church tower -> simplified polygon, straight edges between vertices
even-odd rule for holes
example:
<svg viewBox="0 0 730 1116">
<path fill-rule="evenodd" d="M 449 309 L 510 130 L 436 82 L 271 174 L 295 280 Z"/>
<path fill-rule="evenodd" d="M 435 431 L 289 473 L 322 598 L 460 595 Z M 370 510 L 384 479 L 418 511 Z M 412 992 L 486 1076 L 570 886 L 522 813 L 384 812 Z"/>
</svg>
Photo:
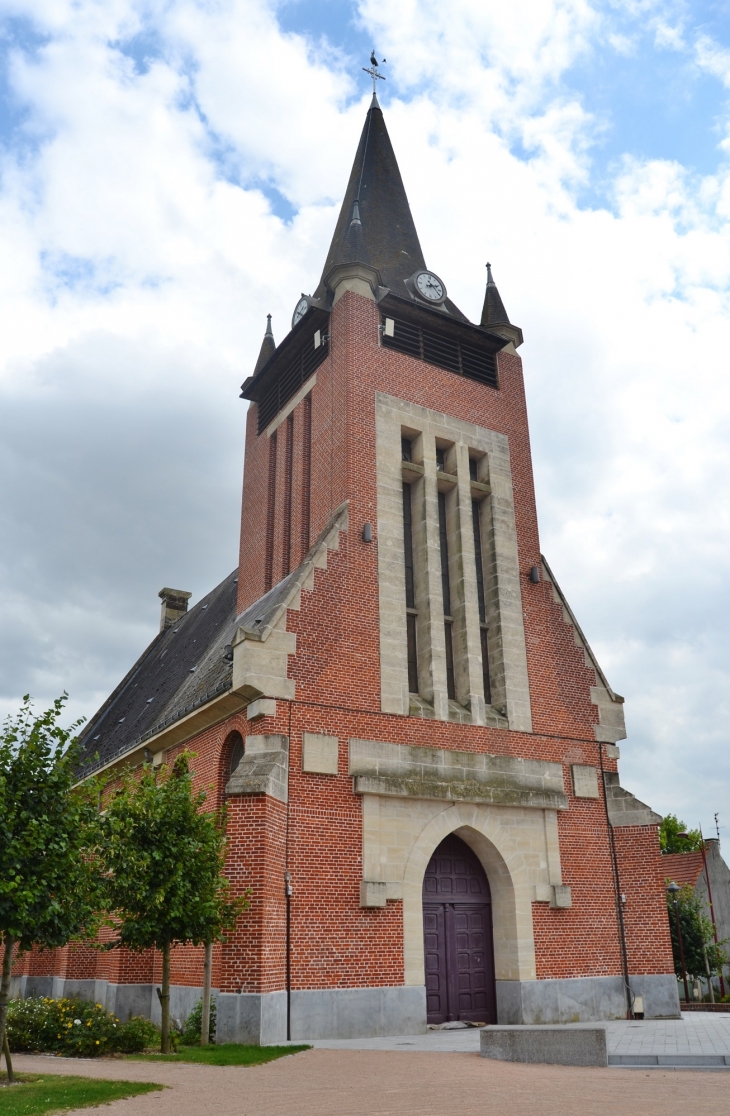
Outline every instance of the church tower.
<svg viewBox="0 0 730 1116">
<path fill-rule="evenodd" d="M 233 687 L 250 687 L 255 717 L 247 739 L 279 741 L 288 763 L 287 850 L 271 874 L 290 879 L 291 1033 L 312 1033 L 312 1012 L 329 1035 L 367 1028 L 395 1033 L 450 1019 L 514 1022 L 623 1017 L 639 995 L 650 1015 L 676 1015 L 678 1008 L 658 856 L 657 815 L 619 786 L 617 741 L 624 737 L 623 699 L 612 691 L 540 550 L 521 360 L 522 331 L 511 322 L 489 266 L 481 322 L 473 325 L 448 296 L 446 281 L 427 265 L 380 106 L 373 97 L 320 281 L 295 307 L 291 331 L 243 386 L 248 415 Z M 231 800 L 247 765 L 245 760 L 229 785 Z"/>
<path fill-rule="evenodd" d="M 173 761 L 180 748 L 190 748 L 200 783 L 228 805 L 229 873 L 235 891 L 250 891 L 250 908 L 213 956 L 219 1040 L 255 1042 L 422 1032 L 428 1023 L 455 1021 L 518 1023 L 679 1016 L 655 813 L 619 785 L 617 742 L 625 736 L 622 698 L 612 690 L 540 549 L 518 328 L 509 317 L 488 265 L 482 320 L 473 324 L 448 296 L 448 278 L 424 255 L 380 106 L 373 97 L 318 285 L 296 303 L 290 330 L 277 345 L 268 323 L 257 364 L 241 390 L 248 408 L 239 568 L 188 612 L 188 593 L 164 588 L 162 630 L 85 730 L 87 769 L 114 777 L 124 765 Z M 55 961 L 54 977 L 84 981 L 124 1018 L 147 996 L 154 1015 L 157 959 L 87 954 Z M 187 1015 L 202 980 L 202 950 L 181 947 L 173 952 L 173 1014 Z M 49 962 L 36 959 L 23 978 L 42 995 Z"/>
</svg>

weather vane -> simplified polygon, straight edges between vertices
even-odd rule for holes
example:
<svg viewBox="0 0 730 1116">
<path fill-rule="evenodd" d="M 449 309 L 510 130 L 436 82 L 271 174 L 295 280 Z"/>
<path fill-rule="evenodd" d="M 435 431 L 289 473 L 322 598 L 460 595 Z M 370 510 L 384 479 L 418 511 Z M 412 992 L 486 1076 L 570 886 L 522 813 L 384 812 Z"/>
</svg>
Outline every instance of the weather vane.
<svg viewBox="0 0 730 1116">
<path fill-rule="evenodd" d="M 370 59 L 371 67 L 369 68 L 363 67 L 362 69 L 372 77 L 373 83 L 373 93 L 375 96 L 376 88 L 376 80 L 386 80 L 384 75 L 383 75 L 378 72 L 378 66 L 386 63 L 386 59 L 384 59 L 379 63 L 375 55 L 374 49 L 373 48 Z"/>
</svg>

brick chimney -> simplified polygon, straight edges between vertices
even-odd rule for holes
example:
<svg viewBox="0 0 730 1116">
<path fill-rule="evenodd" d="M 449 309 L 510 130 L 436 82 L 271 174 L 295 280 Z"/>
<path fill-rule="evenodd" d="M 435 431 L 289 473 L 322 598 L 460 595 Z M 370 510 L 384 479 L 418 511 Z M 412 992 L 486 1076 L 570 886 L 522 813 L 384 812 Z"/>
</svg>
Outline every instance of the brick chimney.
<svg viewBox="0 0 730 1116">
<path fill-rule="evenodd" d="M 170 588 L 162 588 L 158 594 L 162 601 L 161 611 L 160 632 L 164 631 L 176 624 L 187 611 L 188 601 L 192 594 L 188 592 Z"/>
</svg>

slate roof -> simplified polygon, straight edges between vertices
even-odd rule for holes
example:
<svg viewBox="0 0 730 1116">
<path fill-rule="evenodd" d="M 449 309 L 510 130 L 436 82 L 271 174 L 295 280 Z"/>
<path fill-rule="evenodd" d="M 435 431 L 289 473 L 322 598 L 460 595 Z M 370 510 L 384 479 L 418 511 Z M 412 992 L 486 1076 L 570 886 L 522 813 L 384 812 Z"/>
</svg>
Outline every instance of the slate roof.
<svg viewBox="0 0 730 1116">
<path fill-rule="evenodd" d="M 667 878 L 674 881 L 681 887 L 688 885 L 694 888 L 703 869 L 703 857 L 701 851 L 691 851 L 693 852 L 668 854 L 663 855 L 661 859 L 661 868 L 662 878 Z"/>
<path fill-rule="evenodd" d="M 236 629 L 237 570 L 235 570 L 187 613 L 172 627 L 158 634 L 122 681 L 84 729 L 81 735 L 83 773 L 90 774 L 172 722 L 231 686 L 232 663 L 225 658 L 225 649 Z"/>
<path fill-rule="evenodd" d="M 336 265 L 353 262 L 353 249 L 351 229 L 354 203 L 358 201 L 362 240 L 368 264 L 380 271 L 382 284 L 394 292 L 411 299 L 404 281 L 426 265 L 397 162 L 378 101 L 375 95 L 366 118 L 336 227 L 315 298 L 326 299 L 325 275 Z M 448 298 L 444 304 L 453 316 L 462 320 L 468 320 Z"/>
</svg>

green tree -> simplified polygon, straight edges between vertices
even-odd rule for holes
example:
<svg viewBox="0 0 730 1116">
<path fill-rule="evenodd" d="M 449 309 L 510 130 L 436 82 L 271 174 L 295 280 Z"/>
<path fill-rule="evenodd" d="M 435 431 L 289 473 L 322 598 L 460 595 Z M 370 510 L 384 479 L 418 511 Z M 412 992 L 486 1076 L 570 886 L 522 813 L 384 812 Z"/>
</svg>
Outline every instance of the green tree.
<svg viewBox="0 0 730 1116">
<path fill-rule="evenodd" d="M 30 697 L 26 695 L 18 715 L 6 717 L 0 737 L 0 932 L 4 948 L 0 997 L 0 1047 L 4 1042 L 11 973 L 15 951 L 29 950 L 33 945 L 55 949 L 76 938 L 94 935 L 102 896 L 102 878 L 98 853 L 99 824 L 96 787 L 92 782 L 74 790 L 79 747 L 73 734 L 81 722 L 64 729 L 58 724 L 67 695 L 62 695 L 40 716 L 35 715 Z"/>
<path fill-rule="evenodd" d="M 717 972 L 726 961 L 726 957 L 721 945 L 715 943 L 711 920 L 705 916 L 702 901 L 695 896 L 691 886 L 686 884 L 677 895 L 680 927 L 686 972 L 690 979 L 707 979 L 709 969 L 710 973 Z M 683 973 L 676 926 L 676 916 L 674 903 L 668 895 L 668 913 L 676 976 L 681 980 Z"/>
<path fill-rule="evenodd" d="M 662 853 L 679 853 L 700 850 L 704 844 L 699 830 L 687 830 L 685 824 L 672 814 L 668 814 L 662 821 L 659 831 L 660 846 Z M 685 836 L 679 836 L 682 832 Z"/>
<path fill-rule="evenodd" d="M 110 947 L 123 946 L 139 951 L 155 947 L 162 952 L 161 1027 L 161 1049 L 164 1054 L 170 1050 L 170 957 L 173 944 L 202 944 L 220 939 L 246 905 L 245 898 L 231 899 L 229 883 L 223 874 L 226 850 L 225 810 L 204 812 L 205 791 L 194 792 L 186 754 L 180 755 L 172 768 L 144 766 L 141 775 L 130 772 L 122 778 L 121 787 L 111 798 L 102 818 L 109 908 L 116 937 Z"/>
</svg>

